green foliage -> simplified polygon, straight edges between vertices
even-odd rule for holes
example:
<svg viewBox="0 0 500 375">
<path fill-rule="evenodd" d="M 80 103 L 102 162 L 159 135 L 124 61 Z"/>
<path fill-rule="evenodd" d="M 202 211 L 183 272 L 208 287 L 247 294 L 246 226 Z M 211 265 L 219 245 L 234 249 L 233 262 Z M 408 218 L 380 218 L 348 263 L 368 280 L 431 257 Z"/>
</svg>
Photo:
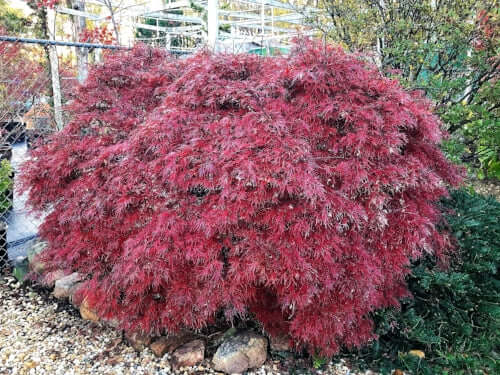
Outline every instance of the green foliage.
<svg viewBox="0 0 500 375">
<path fill-rule="evenodd" d="M 313 356 L 312 360 L 313 364 L 313 366 L 315 369 L 319 369 L 323 367 L 327 362 L 327 360 L 325 357 L 317 356 Z"/>
<path fill-rule="evenodd" d="M 13 171 L 8 160 L 5 159 L 0 162 L 0 214 L 2 214 L 10 209 L 12 205 L 12 201 L 11 197 L 13 185 L 12 175 Z"/>
<path fill-rule="evenodd" d="M 24 282 L 29 271 L 29 265 L 28 258 L 24 258 L 21 262 L 16 262 L 13 269 L 13 276 L 20 282 Z"/>
<path fill-rule="evenodd" d="M 449 108 L 442 116 L 443 120 L 458 129 L 444 145 L 444 150 L 453 161 L 466 162 L 471 172 L 475 172 L 478 178 L 495 178 L 500 179 L 500 81 L 485 85 L 471 104 L 459 103 Z"/>
<path fill-rule="evenodd" d="M 492 198 L 487 198 L 464 191 L 453 191 L 449 199 L 442 203 L 446 213 L 447 225 L 456 239 L 457 253 L 451 256 L 449 268 L 444 269 L 436 264 L 435 258 L 429 257 L 413 265 L 413 271 L 408 283 L 414 298 L 403 302 L 400 311 L 392 309 L 380 311 L 374 315 L 380 340 L 354 356 L 362 358 L 363 363 L 379 368 L 383 373 L 388 373 L 396 367 L 417 374 L 487 374 L 500 373 L 500 277 L 498 273 L 500 262 L 500 204 Z M 415 348 L 425 352 L 426 358 L 422 359 L 407 353 Z"/>
<path fill-rule="evenodd" d="M 5 0 L 0 0 L 0 25 L 4 30 L 10 34 L 18 34 L 25 31 L 30 24 L 30 20 L 24 16 L 20 10 L 15 9 L 8 6 Z"/>
<path fill-rule="evenodd" d="M 190 1 L 190 6 L 192 10 L 198 13 L 203 13 L 205 12 L 205 8 L 199 5 L 193 1 Z"/>
</svg>

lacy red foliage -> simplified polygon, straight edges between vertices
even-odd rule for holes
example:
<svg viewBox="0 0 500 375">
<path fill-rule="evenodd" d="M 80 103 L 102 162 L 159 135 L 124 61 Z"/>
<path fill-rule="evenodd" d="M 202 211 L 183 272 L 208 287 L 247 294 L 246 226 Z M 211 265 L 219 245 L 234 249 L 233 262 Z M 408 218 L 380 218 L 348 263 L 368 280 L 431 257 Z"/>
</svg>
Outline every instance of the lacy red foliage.
<svg viewBox="0 0 500 375">
<path fill-rule="evenodd" d="M 108 29 L 107 25 L 100 25 L 102 26 L 97 26 L 91 29 L 90 28 L 83 30 L 80 34 L 78 38 L 80 42 L 91 43 L 108 44 L 112 44 L 115 40 L 113 32 L 109 29 Z"/>
<path fill-rule="evenodd" d="M 425 252 L 444 253 L 449 240 L 435 228 L 441 216 L 434 203 L 447 192 L 444 184 L 456 184 L 460 177 L 456 169 L 447 162 L 437 146 L 442 136 L 437 118 L 430 111 L 429 102 L 419 95 L 407 93 L 395 82 L 341 50 L 308 42 L 298 47 L 292 57 L 265 58 L 249 55 L 197 55 L 181 61 L 144 47 L 109 55 L 104 65 L 91 71 L 87 84 L 80 88 L 73 108 L 74 120 L 48 144 L 35 150 L 21 175 L 33 208 L 39 212 L 50 209 L 40 232 L 50 245 L 44 255 L 53 267 L 86 274 L 84 294 L 103 316 L 118 318 L 125 329 L 152 332 L 175 331 L 184 327 L 199 328 L 211 323 L 219 311 L 229 319 L 253 314 L 271 334 L 288 333 L 295 342 L 330 355 L 343 346 L 361 345 L 373 337 L 370 312 L 380 307 L 398 305 L 398 299 L 409 294 L 405 282 L 410 261 Z"/>
<path fill-rule="evenodd" d="M 60 0 L 35 0 L 35 5 L 39 8 L 45 7 L 49 8 L 53 8 L 60 3 Z M 31 0 L 27 2 L 30 3 L 34 2 Z"/>
</svg>

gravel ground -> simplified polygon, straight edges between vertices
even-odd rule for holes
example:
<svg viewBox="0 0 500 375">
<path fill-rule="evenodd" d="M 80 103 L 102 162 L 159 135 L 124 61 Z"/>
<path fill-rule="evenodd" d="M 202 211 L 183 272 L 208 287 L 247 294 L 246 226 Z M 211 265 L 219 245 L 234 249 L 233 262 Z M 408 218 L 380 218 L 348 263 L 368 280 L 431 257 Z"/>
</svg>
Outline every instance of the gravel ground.
<svg viewBox="0 0 500 375">
<path fill-rule="evenodd" d="M 490 195 L 495 196 L 496 200 L 500 201 L 500 181 L 494 181 L 474 180 L 470 180 L 469 182 L 477 193 L 488 196 Z"/>
<path fill-rule="evenodd" d="M 81 319 L 77 310 L 67 303 L 53 298 L 47 290 L 32 286 L 21 286 L 13 277 L 0 275 L 0 374 L 49 374 L 62 375 L 85 374 L 132 374 L 136 375 L 169 374 L 218 374 L 210 368 L 207 360 L 199 366 L 175 371 L 171 369 L 168 354 L 161 358 L 157 358 L 148 350 L 138 353 L 123 340 L 122 334 L 112 329 Z M 292 364 L 294 374 L 357 375 L 341 362 L 328 364 L 324 370 L 307 370 L 298 363 Z M 286 374 L 292 372 L 290 365 L 269 359 L 263 367 L 247 374 Z M 364 374 L 373 374 L 371 371 Z"/>
</svg>

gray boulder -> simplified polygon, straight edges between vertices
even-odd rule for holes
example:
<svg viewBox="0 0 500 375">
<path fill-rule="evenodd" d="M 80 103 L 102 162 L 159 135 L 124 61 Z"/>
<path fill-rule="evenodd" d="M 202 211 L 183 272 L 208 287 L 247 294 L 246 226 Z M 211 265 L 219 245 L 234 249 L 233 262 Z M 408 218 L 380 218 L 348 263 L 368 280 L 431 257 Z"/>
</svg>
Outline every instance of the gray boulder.
<svg viewBox="0 0 500 375">
<path fill-rule="evenodd" d="M 178 369 L 182 367 L 190 367 L 196 365 L 200 363 L 204 360 L 205 344 L 203 340 L 198 339 L 187 343 L 177 348 L 172 354 L 172 364 L 174 369 Z"/>
<path fill-rule="evenodd" d="M 137 351 L 142 351 L 147 347 L 149 346 L 152 341 L 152 337 L 149 335 L 142 333 L 136 332 L 132 332 L 134 333 L 129 333 L 125 334 L 125 336 L 127 340 L 133 348 Z"/>
<path fill-rule="evenodd" d="M 253 332 L 241 332 L 230 338 L 222 343 L 217 350 L 212 360 L 215 370 L 224 372 L 230 374 L 237 374 L 242 373 L 251 368 L 261 367 L 267 359 L 267 350 L 268 342 L 266 338 Z"/>
<path fill-rule="evenodd" d="M 61 299 L 65 298 L 69 298 L 74 292 L 79 283 L 82 279 L 82 276 L 76 272 L 61 278 L 55 281 L 54 289 L 53 293 L 54 297 Z"/>
</svg>

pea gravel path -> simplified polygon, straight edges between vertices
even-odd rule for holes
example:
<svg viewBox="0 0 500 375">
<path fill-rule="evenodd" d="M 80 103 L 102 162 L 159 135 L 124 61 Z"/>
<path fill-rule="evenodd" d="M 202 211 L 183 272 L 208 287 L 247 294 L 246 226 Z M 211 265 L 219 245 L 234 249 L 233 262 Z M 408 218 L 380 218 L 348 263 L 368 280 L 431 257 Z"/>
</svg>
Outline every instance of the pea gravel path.
<svg viewBox="0 0 500 375">
<path fill-rule="evenodd" d="M 121 334 L 113 329 L 95 324 L 80 318 L 77 310 L 67 303 L 55 299 L 46 291 L 30 286 L 21 286 L 13 277 L 0 275 L 0 374 L 24 375 L 47 374 L 47 375 L 104 374 L 162 375 L 167 374 L 218 374 L 210 368 L 207 360 L 200 366 L 173 371 L 170 366 L 168 354 L 159 360 L 148 350 L 138 353 L 123 340 Z M 311 371 L 295 369 L 294 374 L 357 375 L 342 363 L 331 363 L 323 371 Z M 247 374 L 286 374 L 290 372 L 278 361 L 269 360 L 263 367 Z"/>
</svg>

